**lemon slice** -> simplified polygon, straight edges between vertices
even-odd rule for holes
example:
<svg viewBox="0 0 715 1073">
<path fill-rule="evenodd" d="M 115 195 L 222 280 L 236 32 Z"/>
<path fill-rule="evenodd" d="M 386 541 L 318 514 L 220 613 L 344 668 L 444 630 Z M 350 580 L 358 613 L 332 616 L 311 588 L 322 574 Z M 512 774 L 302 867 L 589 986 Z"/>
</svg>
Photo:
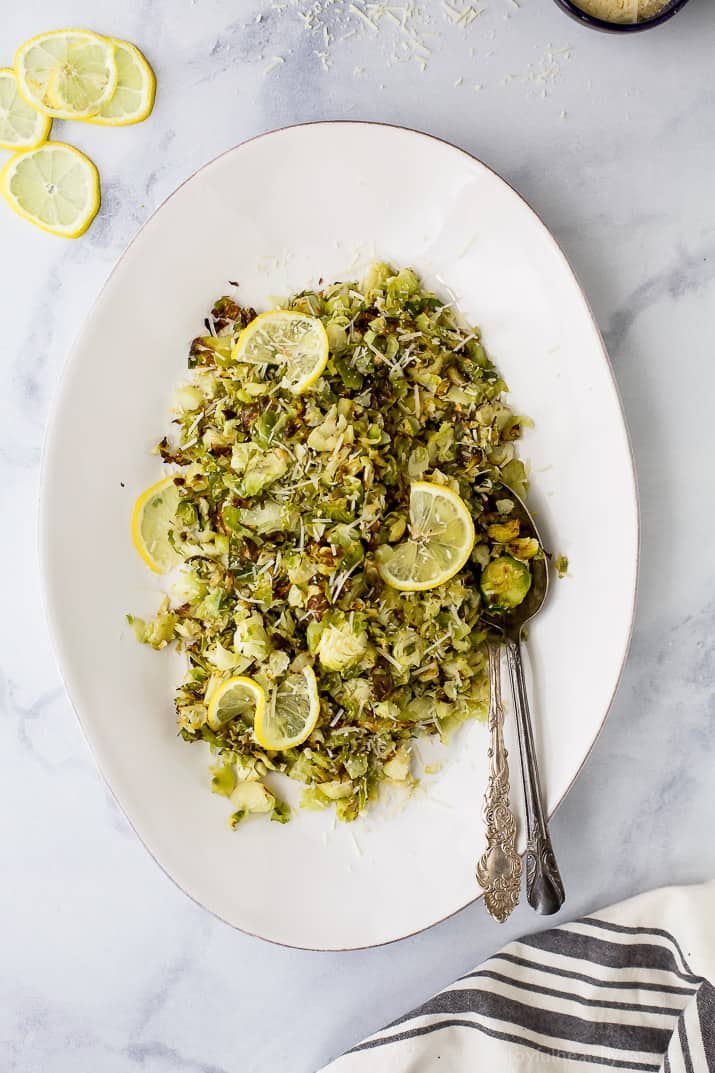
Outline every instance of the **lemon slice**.
<svg viewBox="0 0 715 1073">
<path fill-rule="evenodd" d="M 47 142 L 37 148 L 18 153 L 9 159 L 0 172 L 0 192 L 12 209 L 24 218 L 47 232 L 67 238 L 76 238 L 85 232 L 97 213 L 100 203 L 99 178 L 95 165 L 77 149 L 60 142 Z"/>
<path fill-rule="evenodd" d="M 234 348 L 232 356 L 235 361 L 258 365 L 267 364 L 284 366 L 283 383 L 294 395 L 304 392 L 319 378 L 326 366 L 329 354 L 329 343 L 325 327 L 319 319 L 290 310 L 280 310 L 261 314 L 242 331 Z"/>
<path fill-rule="evenodd" d="M 475 528 L 469 511 L 463 500 L 447 487 L 429 482 L 414 482 L 410 488 L 409 538 L 394 548 L 384 544 L 378 551 L 378 568 L 385 582 L 392 587 L 404 591 L 419 591 L 433 588 L 445 583 L 463 568 L 469 558 L 475 542 Z"/>
<path fill-rule="evenodd" d="M 14 67 L 20 93 L 30 105 L 51 116 L 68 119 L 86 118 L 99 112 L 111 98 L 117 85 L 118 74 L 113 41 L 86 30 L 68 29 L 47 32 L 33 37 L 20 46 L 15 54 Z"/>
<path fill-rule="evenodd" d="M 179 491 L 172 478 L 166 478 L 147 489 L 138 497 L 133 512 L 131 526 L 133 542 L 138 553 L 151 570 L 157 573 L 166 573 L 181 562 L 181 558 L 169 541 L 169 532 L 175 523 L 179 499 Z"/>
<path fill-rule="evenodd" d="M 288 675 L 272 695 L 270 703 L 256 712 L 254 730 L 257 741 L 263 748 L 274 751 L 292 748 L 304 742 L 315 728 L 320 710 L 317 681 L 311 666 L 301 672 Z"/>
<path fill-rule="evenodd" d="M 19 93 L 14 72 L 11 68 L 0 68 L 0 148 L 13 150 L 32 149 L 46 141 L 52 122 L 51 118 L 31 107 Z"/>
<path fill-rule="evenodd" d="M 87 122 L 108 126 L 122 126 L 141 122 L 151 113 L 155 99 L 156 80 L 152 69 L 143 55 L 133 44 L 119 39 L 112 39 L 115 49 L 115 57 L 118 73 L 118 81 L 113 95 L 101 108 L 97 114 L 89 118 Z"/>
<path fill-rule="evenodd" d="M 259 683 L 249 677 L 235 676 L 218 685 L 209 698 L 208 709 L 208 723 L 212 729 L 219 730 L 239 716 L 246 716 L 251 721 L 256 721 L 265 708 L 265 693 Z"/>
</svg>

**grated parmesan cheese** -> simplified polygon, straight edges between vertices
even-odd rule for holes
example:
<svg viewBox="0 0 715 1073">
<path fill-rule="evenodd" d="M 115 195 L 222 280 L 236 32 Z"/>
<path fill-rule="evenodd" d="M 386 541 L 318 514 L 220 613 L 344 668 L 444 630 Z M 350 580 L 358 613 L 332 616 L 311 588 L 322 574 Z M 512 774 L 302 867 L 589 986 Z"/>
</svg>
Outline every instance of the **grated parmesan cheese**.
<svg viewBox="0 0 715 1073">
<path fill-rule="evenodd" d="M 579 7 L 586 13 L 610 22 L 621 23 L 633 23 L 646 20 L 653 17 L 663 10 L 667 5 L 668 0 L 576 0 Z"/>
<path fill-rule="evenodd" d="M 300 53 L 311 55 L 326 73 L 342 61 L 341 53 L 352 49 L 348 42 L 369 42 L 370 55 L 375 55 L 382 70 L 409 64 L 426 73 L 434 55 L 450 50 L 455 65 L 470 60 L 468 72 L 455 69 L 453 87 L 455 93 L 469 86 L 475 93 L 489 87 L 482 77 L 488 73 L 489 61 L 495 54 L 495 48 L 475 49 L 477 37 L 484 44 L 495 41 L 498 34 L 494 21 L 519 10 L 521 0 L 348 0 L 266 0 L 262 21 L 279 17 L 297 21 L 305 38 Z M 526 96 L 548 98 L 560 77 L 562 63 L 571 57 L 570 45 L 556 50 L 549 44 L 541 61 L 529 63 L 524 71 L 507 74 L 500 85 L 526 88 Z M 648 18 L 662 9 L 669 0 L 574 0 L 583 10 L 619 21 L 630 21 L 627 12 L 637 9 L 637 18 Z M 265 58 L 264 74 L 270 75 L 292 59 L 294 48 L 286 48 L 283 55 Z M 352 73 L 355 78 L 368 78 L 376 72 L 372 63 L 360 64 L 360 56 L 350 55 Z M 386 82 L 379 82 L 379 90 L 385 90 Z"/>
<path fill-rule="evenodd" d="M 270 11 L 281 15 L 288 13 L 298 17 L 306 33 L 323 37 L 323 48 L 313 52 L 327 71 L 333 63 L 327 49 L 336 41 L 340 43 L 352 38 L 363 36 L 377 39 L 387 55 L 388 66 L 410 61 L 415 62 L 421 70 L 426 70 L 435 44 L 439 42 L 445 24 L 466 32 L 486 9 L 468 0 L 440 0 L 439 5 L 431 0 L 319 0 L 273 0 Z M 336 37 L 338 27 L 345 30 Z"/>
</svg>

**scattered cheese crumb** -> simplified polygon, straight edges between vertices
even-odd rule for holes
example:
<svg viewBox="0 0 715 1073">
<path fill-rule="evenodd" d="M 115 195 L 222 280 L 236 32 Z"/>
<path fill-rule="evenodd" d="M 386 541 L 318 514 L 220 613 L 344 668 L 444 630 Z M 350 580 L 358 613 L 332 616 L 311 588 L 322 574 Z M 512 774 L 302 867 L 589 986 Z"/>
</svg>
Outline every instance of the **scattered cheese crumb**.
<svg viewBox="0 0 715 1073">
<path fill-rule="evenodd" d="M 475 32 L 483 42 L 493 42 L 497 37 L 496 20 L 503 16 L 503 4 L 508 2 L 512 10 L 521 8 L 519 0 L 484 0 L 480 3 L 467 0 L 372 0 L 268 0 L 265 12 L 254 16 L 257 23 L 273 16 L 298 18 L 305 34 L 313 38 L 312 53 L 326 72 L 333 67 L 339 51 L 349 47 L 346 42 L 367 38 L 376 43 L 370 50 L 371 56 L 380 53 L 378 61 L 383 68 L 413 62 L 422 73 L 427 71 L 434 52 L 448 49 L 457 62 L 476 57 Z M 528 96 L 546 98 L 559 75 L 562 61 L 571 58 L 571 46 L 555 49 L 549 42 L 540 61 L 529 65 L 521 74 L 507 74 L 502 84 L 514 82 L 527 87 Z M 596 3 L 638 3 L 645 10 L 663 0 L 583 0 L 584 5 Z M 292 55 L 292 49 L 286 48 L 284 55 L 272 58 L 264 70 L 265 75 L 272 72 Z M 355 77 L 369 76 L 378 71 L 358 63 L 351 68 Z M 487 87 L 483 82 L 468 80 L 475 93 Z M 459 75 L 453 84 L 456 89 L 465 84 L 465 75 Z M 486 60 L 496 54 L 492 48 L 479 53 Z M 455 37 L 461 33 L 467 35 L 461 48 Z M 380 82 L 379 89 L 385 90 L 386 82 Z M 469 64 L 473 79 L 475 64 Z M 480 21 L 478 32 L 473 26 Z"/>
<path fill-rule="evenodd" d="M 314 54 L 320 59 L 323 69 L 329 71 L 333 64 L 332 58 L 327 50 L 314 50 Z"/>
<path fill-rule="evenodd" d="M 264 70 L 264 74 L 269 74 L 281 65 L 285 63 L 285 59 L 281 56 L 275 56 L 271 62 Z"/>
<path fill-rule="evenodd" d="M 379 33 L 389 51 L 388 65 L 415 59 L 422 70 L 426 70 L 432 50 L 427 40 L 435 41 L 443 36 L 441 27 L 445 23 L 466 31 L 485 10 L 469 0 L 443 0 L 440 7 L 424 0 L 407 0 L 391 3 L 372 0 L 313 0 L 274 0 L 270 10 L 278 14 L 292 13 L 300 19 L 306 32 L 322 36 L 326 51 L 333 42 L 333 30 L 347 23 L 347 27 L 338 40 L 342 42 L 364 33 L 374 37 Z"/>
<path fill-rule="evenodd" d="M 378 26 L 364 11 L 355 4 L 351 3 L 349 8 L 350 12 L 359 17 L 368 27 L 376 32 L 378 31 Z"/>
</svg>

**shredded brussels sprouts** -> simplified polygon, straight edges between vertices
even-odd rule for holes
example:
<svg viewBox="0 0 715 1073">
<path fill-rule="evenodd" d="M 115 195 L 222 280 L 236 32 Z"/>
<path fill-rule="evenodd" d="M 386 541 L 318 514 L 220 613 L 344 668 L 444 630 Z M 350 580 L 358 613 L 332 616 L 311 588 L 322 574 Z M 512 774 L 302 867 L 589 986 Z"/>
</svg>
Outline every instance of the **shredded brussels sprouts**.
<svg viewBox="0 0 715 1073">
<path fill-rule="evenodd" d="M 493 559 L 507 555 L 523 563 L 543 552 L 532 539 L 522 536 L 509 499 L 485 506 L 496 478 L 524 496 L 528 478 L 514 447 L 526 420 L 512 413 L 504 400 L 506 386 L 484 350 L 478 329 L 466 325 L 452 306 L 422 286 L 414 271 L 377 263 L 360 283 L 339 283 L 295 295 L 286 307 L 323 320 L 331 352 L 326 371 L 304 395 L 294 395 L 282 382 L 279 368 L 235 363 L 231 352 L 239 333 L 257 314 L 226 297 L 217 300 L 206 323 L 211 333 L 194 340 L 189 352 L 190 381 L 175 392 L 175 439 L 164 438 L 157 447 L 182 495 L 169 539 L 184 561 L 171 592 L 153 621 L 131 620 L 139 639 L 159 649 L 174 640 L 187 658 L 187 671 L 175 695 L 180 733 L 187 742 L 207 741 L 216 757 L 211 788 L 234 802 L 233 826 L 250 813 L 264 813 L 284 823 L 289 810 L 262 781 L 269 772 L 282 772 L 306 785 L 301 802 L 307 808 L 334 807 L 340 820 L 354 820 L 385 780 L 412 786 L 411 741 L 425 735 L 446 735 L 465 719 L 486 717 L 489 690 L 478 575 Z M 407 528 L 410 484 L 419 479 L 447 485 L 461 496 L 474 516 L 477 537 L 470 563 L 446 584 L 428 591 L 406 593 L 385 586 L 374 563 L 380 545 L 401 541 Z M 217 685 L 233 675 L 250 675 L 270 694 L 286 674 L 312 664 L 319 685 L 320 715 L 316 728 L 302 746 L 270 754 L 257 745 L 250 722 L 238 717 L 217 731 L 207 724 L 207 702 Z"/>
</svg>

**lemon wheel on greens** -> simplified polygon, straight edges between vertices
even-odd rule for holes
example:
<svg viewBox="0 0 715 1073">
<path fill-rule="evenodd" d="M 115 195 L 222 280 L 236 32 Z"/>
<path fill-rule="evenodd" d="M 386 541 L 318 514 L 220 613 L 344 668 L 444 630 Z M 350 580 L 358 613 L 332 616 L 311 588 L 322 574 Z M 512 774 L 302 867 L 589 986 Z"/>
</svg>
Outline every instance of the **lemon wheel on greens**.
<svg viewBox="0 0 715 1073">
<path fill-rule="evenodd" d="M 409 511 L 409 537 L 395 547 L 384 545 L 378 550 L 378 568 L 384 581 L 393 588 L 408 592 L 431 589 L 447 582 L 465 566 L 471 554 L 475 540 L 475 529 L 469 509 L 460 496 L 447 487 L 432 482 L 418 481 L 411 484 Z"/>
<path fill-rule="evenodd" d="M 326 330 L 320 319 L 290 310 L 279 310 L 264 313 L 255 318 L 241 333 L 233 350 L 233 359 L 238 362 L 259 365 L 277 365 L 283 368 L 283 384 L 295 394 L 301 394 L 316 382 L 326 367 L 329 355 L 329 343 Z"/>
<path fill-rule="evenodd" d="M 320 712 L 320 704 L 316 677 L 311 667 L 305 667 L 303 671 L 287 675 L 277 687 L 266 705 L 256 713 L 254 731 L 257 742 L 266 750 L 277 751 L 293 748 L 304 742 L 315 728 Z"/>
<path fill-rule="evenodd" d="M 246 717 L 248 721 L 255 723 L 265 708 L 266 700 L 265 693 L 261 685 L 252 678 L 241 676 L 234 676 L 216 687 L 209 698 L 207 720 L 211 728 L 218 731 L 238 717 Z"/>
<path fill-rule="evenodd" d="M 167 573 L 181 562 L 181 558 L 170 542 L 169 534 L 175 523 L 179 499 L 179 491 L 172 477 L 168 477 L 158 482 L 144 491 L 138 498 L 134 507 L 131 525 L 133 543 L 139 555 L 150 569 L 157 573 Z"/>
</svg>

